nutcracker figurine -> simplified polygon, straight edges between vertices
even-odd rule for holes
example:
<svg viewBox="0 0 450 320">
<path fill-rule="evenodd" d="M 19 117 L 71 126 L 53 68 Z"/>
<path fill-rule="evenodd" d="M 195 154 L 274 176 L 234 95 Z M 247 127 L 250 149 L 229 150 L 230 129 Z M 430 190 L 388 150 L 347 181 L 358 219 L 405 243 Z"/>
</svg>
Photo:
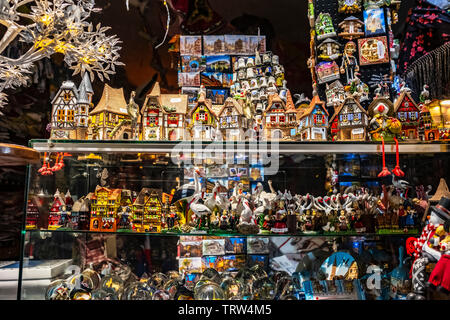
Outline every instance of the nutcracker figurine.
<svg viewBox="0 0 450 320">
<path fill-rule="evenodd" d="M 449 287 L 450 283 L 448 276 L 450 267 L 448 253 L 448 246 L 444 245 L 446 243 L 441 243 L 442 234 L 440 231 L 444 225 L 450 220 L 450 198 L 442 197 L 437 205 L 430 207 L 431 212 L 428 224 L 423 229 L 421 236 L 418 238 L 407 238 L 407 250 L 408 254 L 414 256 L 415 259 L 412 266 L 411 274 L 413 287 L 413 291 L 406 297 L 410 300 L 425 300 L 424 296 L 426 288 L 426 266 L 431 262 L 438 262 L 443 256 L 444 259 L 437 270 L 432 273 L 429 280 L 432 284 L 445 286 Z M 446 251 L 442 257 L 441 245 Z"/>
</svg>

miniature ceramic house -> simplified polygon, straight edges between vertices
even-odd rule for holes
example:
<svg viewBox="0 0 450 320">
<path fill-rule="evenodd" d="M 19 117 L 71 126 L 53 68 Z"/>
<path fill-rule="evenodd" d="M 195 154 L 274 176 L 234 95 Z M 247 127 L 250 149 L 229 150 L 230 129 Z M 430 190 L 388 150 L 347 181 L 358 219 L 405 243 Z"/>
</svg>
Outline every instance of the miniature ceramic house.
<svg viewBox="0 0 450 320">
<path fill-rule="evenodd" d="M 316 72 L 318 79 L 319 84 L 325 83 L 328 82 L 339 79 L 340 77 L 340 71 L 338 66 L 335 61 L 331 61 L 333 62 L 321 62 L 315 66 Z"/>
<path fill-rule="evenodd" d="M 301 141 L 326 141 L 327 139 L 328 116 L 328 112 L 325 107 L 325 102 L 321 101 L 320 100 L 319 96 L 315 95 L 311 101 L 309 109 L 302 113 L 298 120 L 299 124 L 297 136 L 299 134 Z"/>
<path fill-rule="evenodd" d="M 368 116 L 367 112 L 353 96 L 348 96 L 344 101 L 335 111 L 335 113 L 330 120 L 332 134 L 336 132 L 336 140 L 343 141 L 365 141 L 367 136 Z"/>
<path fill-rule="evenodd" d="M 219 126 L 220 131 L 222 132 L 222 136 L 226 138 L 226 140 L 237 141 L 241 141 L 245 139 L 244 133 L 248 128 L 248 120 L 244 114 L 243 108 L 243 104 L 242 100 L 238 100 L 229 96 L 226 100 L 223 106 L 217 114 L 218 118 Z"/>
<path fill-rule="evenodd" d="M 158 81 L 154 86 L 151 92 L 147 95 L 141 111 L 141 126 L 142 140 L 168 140 L 173 141 L 185 139 L 184 131 L 185 123 L 185 118 L 187 110 L 188 99 L 187 95 L 181 94 L 161 94 Z"/>
<path fill-rule="evenodd" d="M 133 204 L 133 223 L 133 229 L 137 232 L 161 232 L 162 205 L 162 199 L 161 201 L 162 190 L 159 189 L 143 188 L 138 195 L 135 200 Z"/>
<path fill-rule="evenodd" d="M 336 32 L 335 32 L 331 16 L 327 13 L 319 13 L 315 23 L 315 28 L 317 39 L 318 40 L 323 40 L 323 39 L 336 36 Z"/>
<path fill-rule="evenodd" d="M 339 52 L 340 46 L 340 44 L 336 41 L 332 39 L 328 38 L 321 43 L 317 46 L 318 53 L 318 57 L 319 59 L 328 60 L 334 60 L 340 57 L 341 53 Z"/>
<path fill-rule="evenodd" d="M 418 134 L 420 140 L 425 141 L 431 141 L 438 140 L 439 138 L 439 131 L 435 124 L 434 123 L 431 114 L 427 105 L 423 104 L 421 107 L 419 115 L 419 119 Z"/>
<path fill-rule="evenodd" d="M 417 140 L 419 139 L 418 135 L 419 117 L 420 110 L 417 104 L 413 99 L 408 91 L 404 89 L 400 94 L 398 98 L 394 101 L 394 107 L 395 117 L 401 121 L 402 127 L 402 134 L 406 139 L 411 140 Z"/>
<path fill-rule="evenodd" d="M 338 80 L 335 81 L 329 85 L 327 83 L 325 94 L 326 92 L 326 97 L 327 101 L 326 105 L 327 107 L 339 105 L 344 101 L 345 97 L 345 92 L 344 87 L 340 81 Z"/>
<path fill-rule="evenodd" d="M 72 81 L 65 81 L 62 85 L 52 101 L 51 136 L 52 139 L 78 139 L 82 140 L 86 138 L 88 126 L 88 118 L 89 110 L 92 100 L 93 92 L 88 73 L 85 73 L 78 89 Z"/>
<path fill-rule="evenodd" d="M 353 16 L 352 16 L 345 18 L 339 25 L 339 29 L 340 27 L 341 31 L 338 35 L 343 38 L 351 40 L 359 37 L 364 36 L 364 32 L 362 28 L 364 24 L 362 21 L 357 18 Z"/>
<path fill-rule="evenodd" d="M 37 229 L 39 217 L 40 215 L 38 207 L 38 205 L 36 197 L 30 197 L 27 202 L 26 217 L 26 230 L 32 230 Z"/>
<path fill-rule="evenodd" d="M 111 137 L 110 134 L 119 123 L 124 120 L 130 120 L 130 117 L 127 112 L 127 104 L 125 100 L 122 88 L 115 89 L 105 84 L 102 96 L 96 107 L 90 112 L 89 119 L 88 139 L 93 140 L 109 140 L 130 139 L 132 135 L 132 128 L 129 126 L 124 126 Z"/>
<path fill-rule="evenodd" d="M 117 228 L 117 215 L 120 207 L 121 201 L 122 189 L 110 189 L 103 187 L 97 186 L 97 187 L 91 199 L 91 205 L 90 228 L 91 231 L 96 231 L 115 232 Z"/>
<path fill-rule="evenodd" d="M 286 102 L 283 101 L 277 93 L 270 95 L 268 99 L 268 103 L 264 113 L 264 120 L 263 124 L 265 132 L 266 139 L 271 140 L 288 139 L 294 136 L 296 131 L 297 123 L 296 119 L 297 111 L 294 105 L 290 92 L 287 90 L 286 98 Z"/>
<path fill-rule="evenodd" d="M 189 127 L 191 134 L 191 138 L 194 140 L 212 140 L 213 136 L 213 130 L 215 130 L 216 122 L 216 116 L 212 108 L 212 103 L 210 99 L 206 99 L 206 95 L 204 92 L 200 92 L 200 94 L 196 104 L 191 110 L 188 115 L 191 121 Z"/>
<path fill-rule="evenodd" d="M 49 214 L 48 219 L 48 229 L 51 230 L 55 230 L 61 227 L 62 227 L 59 222 L 60 222 L 61 210 L 63 205 L 64 206 L 65 205 L 63 196 L 58 189 L 55 193 L 53 202 L 51 205 Z"/>
</svg>

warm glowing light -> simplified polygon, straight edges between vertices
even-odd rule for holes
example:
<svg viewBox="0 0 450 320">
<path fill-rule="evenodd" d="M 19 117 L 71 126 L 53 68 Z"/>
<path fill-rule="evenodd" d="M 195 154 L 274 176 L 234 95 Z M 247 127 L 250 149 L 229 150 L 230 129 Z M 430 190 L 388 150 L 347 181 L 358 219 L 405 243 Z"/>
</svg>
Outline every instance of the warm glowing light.
<svg viewBox="0 0 450 320">
<path fill-rule="evenodd" d="M 444 107 L 450 107 L 450 100 L 441 100 L 440 103 L 441 106 Z"/>
<path fill-rule="evenodd" d="M 45 15 L 43 16 L 38 20 L 41 22 L 45 25 L 47 26 L 52 23 L 53 19 L 53 17 L 49 15 Z"/>
</svg>

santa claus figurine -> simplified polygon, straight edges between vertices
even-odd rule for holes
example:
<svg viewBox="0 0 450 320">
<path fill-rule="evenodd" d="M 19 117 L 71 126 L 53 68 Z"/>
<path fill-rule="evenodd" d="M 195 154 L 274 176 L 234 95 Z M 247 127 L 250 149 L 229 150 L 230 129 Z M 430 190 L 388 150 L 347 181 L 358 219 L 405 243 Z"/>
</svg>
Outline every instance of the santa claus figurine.
<svg viewBox="0 0 450 320">
<path fill-rule="evenodd" d="M 448 239 L 443 231 L 444 226 L 450 219 L 450 198 L 442 197 L 437 205 L 430 207 L 431 212 L 428 224 L 424 228 L 420 238 L 409 238 L 407 241 L 408 254 L 413 255 L 415 258 L 412 268 L 412 277 L 413 291 L 408 295 L 407 300 L 423 300 L 426 288 L 426 267 L 429 263 L 438 262 L 439 268 L 437 264 L 430 277 L 429 282 L 437 286 L 450 289 L 450 264 L 448 244 L 444 244 Z"/>
</svg>

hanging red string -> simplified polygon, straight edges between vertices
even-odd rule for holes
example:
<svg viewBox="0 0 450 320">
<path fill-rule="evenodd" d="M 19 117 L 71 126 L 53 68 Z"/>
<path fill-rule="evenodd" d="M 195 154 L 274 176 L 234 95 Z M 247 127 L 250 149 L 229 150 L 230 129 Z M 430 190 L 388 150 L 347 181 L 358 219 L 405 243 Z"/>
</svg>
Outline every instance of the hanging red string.
<svg viewBox="0 0 450 320">
<path fill-rule="evenodd" d="M 396 165 L 394 169 L 393 168 L 393 172 L 396 176 L 400 177 L 403 177 L 405 175 L 403 171 L 400 169 L 399 162 L 399 145 L 398 141 L 396 137 L 394 137 L 394 140 L 396 144 Z"/>
<path fill-rule="evenodd" d="M 384 140 L 383 136 L 381 136 L 382 148 L 382 155 L 383 167 L 382 171 L 378 174 L 378 177 L 383 177 L 387 176 L 391 174 L 387 167 L 386 168 L 385 155 L 385 147 Z"/>
</svg>

